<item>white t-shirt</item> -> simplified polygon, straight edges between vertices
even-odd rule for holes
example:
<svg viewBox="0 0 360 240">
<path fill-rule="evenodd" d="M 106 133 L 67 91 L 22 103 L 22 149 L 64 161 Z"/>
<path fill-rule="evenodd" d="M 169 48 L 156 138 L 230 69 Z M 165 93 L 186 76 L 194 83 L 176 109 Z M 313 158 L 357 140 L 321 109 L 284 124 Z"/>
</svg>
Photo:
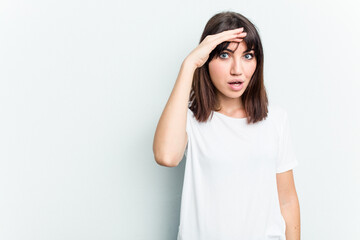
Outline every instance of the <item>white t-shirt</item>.
<svg viewBox="0 0 360 240">
<path fill-rule="evenodd" d="M 180 222 L 177 240 L 285 240 L 285 221 L 281 213 L 277 191 L 276 174 L 294 168 L 298 163 L 293 151 L 287 113 L 282 107 L 268 104 L 268 118 L 254 124 L 247 124 L 247 118 L 233 118 L 217 112 L 213 112 L 213 117 L 210 116 L 207 122 L 200 123 L 194 117 L 192 111 L 188 108 L 186 129 L 188 136 L 188 143 L 185 150 L 186 162 L 181 203 Z"/>
</svg>

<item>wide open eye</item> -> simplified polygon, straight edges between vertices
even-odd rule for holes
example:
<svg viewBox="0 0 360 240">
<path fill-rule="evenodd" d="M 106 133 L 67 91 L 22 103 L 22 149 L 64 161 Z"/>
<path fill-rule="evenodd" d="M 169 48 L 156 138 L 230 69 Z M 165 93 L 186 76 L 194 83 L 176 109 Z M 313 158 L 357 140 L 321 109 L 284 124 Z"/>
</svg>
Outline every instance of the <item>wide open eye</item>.
<svg viewBox="0 0 360 240">
<path fill-rule="evenodd" d="M 248 58 L 244 57 L 248 60 L 251 60 L 254 56 L 254 54 L 250 53 L 249 53 L 244 56 L 248 56 L 248 55 L 252 57 Z"/>
<path fill-rule="evenodd" d="M 223 52 L 219 54 L 219 57 L 224 59 L 225 58 L 220 56 L 224 55 L 228 55 L 228 53 L 224 52 Z"/>
</svg>

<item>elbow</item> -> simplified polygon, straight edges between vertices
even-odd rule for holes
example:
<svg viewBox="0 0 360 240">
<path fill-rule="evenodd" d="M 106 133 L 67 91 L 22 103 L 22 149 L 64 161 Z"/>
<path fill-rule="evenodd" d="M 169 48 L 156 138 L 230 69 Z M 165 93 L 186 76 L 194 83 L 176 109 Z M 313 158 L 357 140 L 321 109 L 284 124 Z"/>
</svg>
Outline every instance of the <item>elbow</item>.
<svg viewBox="0 0 360 240">
<path fill-rule="evenodd" d="M 170 167 L 174 167 L 178 166 L 178 165 L 182 159 L 183 156 L 180 156 L 180 153 L 176 153 L 176 151 L 174 150 L 169 151 L 169 150 L 163 147 L 160 147 L 155 144 L 155 142 L 154 141 L 153 148 L 153 152 L 154 158 L 157 164 L 161 166 Z"/>
<path fill-rule="evenodd" d="M 172 158 L 168 157 L 159 157 L 154 154 L 154 157 L 157 164 L 161 166 L 170 167 L 174 167 L 178 166 L 178 165 L 180 161 L 179 162 L 176 158 L 170 157 Z"/>
</svg>

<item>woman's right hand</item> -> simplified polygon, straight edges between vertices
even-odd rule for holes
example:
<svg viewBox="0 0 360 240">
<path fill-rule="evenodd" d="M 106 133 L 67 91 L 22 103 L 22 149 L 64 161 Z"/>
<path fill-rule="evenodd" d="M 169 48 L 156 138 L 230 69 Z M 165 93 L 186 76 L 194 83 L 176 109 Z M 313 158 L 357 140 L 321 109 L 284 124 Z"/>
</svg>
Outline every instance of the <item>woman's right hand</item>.
<svg viewBox="0 0 360 240">
<path fill-rule="evenodd" d="M 186 57 L 185 61 L 195 65 L 196 69 L 202 66 L 208 59 L 210 54 L 216 47 L 216 46 L 225 41 L 228 41 L 241 42 L 246 35 L 246 32 L 243 32 L 243 26 L 242 28 L 232 29 L 233 30 L 228 30 L 212 35 L 207 35 L 199 45 Z"/>
</svg>

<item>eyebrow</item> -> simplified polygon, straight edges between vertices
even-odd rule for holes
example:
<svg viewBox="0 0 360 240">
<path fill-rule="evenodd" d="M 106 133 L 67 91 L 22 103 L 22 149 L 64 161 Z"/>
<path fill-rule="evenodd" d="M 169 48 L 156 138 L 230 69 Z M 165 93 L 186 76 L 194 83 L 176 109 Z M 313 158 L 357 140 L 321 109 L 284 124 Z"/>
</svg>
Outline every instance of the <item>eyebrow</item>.
<svg viewBox="0 0 360 240">
<path fill-rule="evenodd" d="M 247 53 L 252 51 L 253 50 L 255 49 L 251 49 L 247 51 L 242 52 L 245 53 Z M 229 51 L 229 52 L 233 53 L 235 52 L 227 48 L 225 50 Z"/>
</svg>

